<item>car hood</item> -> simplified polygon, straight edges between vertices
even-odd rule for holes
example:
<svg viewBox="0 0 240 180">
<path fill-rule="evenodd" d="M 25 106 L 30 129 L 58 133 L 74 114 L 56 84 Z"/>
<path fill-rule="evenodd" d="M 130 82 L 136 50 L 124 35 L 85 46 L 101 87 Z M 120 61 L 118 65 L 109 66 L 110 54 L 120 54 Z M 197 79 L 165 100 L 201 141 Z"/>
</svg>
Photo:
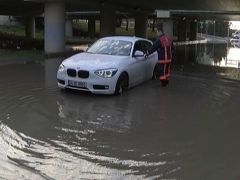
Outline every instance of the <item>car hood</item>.
<svg viewBox="0 0 240 180">
<path fill-rule="evenodd" d="M 114 68 L 118 67 L 120 63 L 124 63 L 124 60 L 126 63 L 126 60 L 130 57 L 121 56 L 103 55 L 99 54 L 83 53 L 79 53 L 63 61 L 63 64 L 68 67 L 77 68 L 90 69 L 88 70 L 94 69 L 113 68 Z"/>
</svg>

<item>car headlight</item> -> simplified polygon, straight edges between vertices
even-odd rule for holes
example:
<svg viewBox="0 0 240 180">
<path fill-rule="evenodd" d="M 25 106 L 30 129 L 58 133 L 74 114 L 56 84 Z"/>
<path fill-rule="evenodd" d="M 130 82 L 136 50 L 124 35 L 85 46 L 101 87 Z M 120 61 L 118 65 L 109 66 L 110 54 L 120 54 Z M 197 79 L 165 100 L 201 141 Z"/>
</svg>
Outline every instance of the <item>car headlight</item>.
<svg viewBox="0 0 240 180">
<path fill-rule="evenodd" d="M 114 68 L 112 69 L 108 69 L 96 70 L 94 73 L 98 76 L 105 78 L 110 78 L 114 76 L 117 72 L 118 70 Z"/>
<path fill-rule="evenodd" d="M 58 71 L 60 72 L 64 71 L 65 67 L 63 64 L 60 64 Z"/>
</svg>

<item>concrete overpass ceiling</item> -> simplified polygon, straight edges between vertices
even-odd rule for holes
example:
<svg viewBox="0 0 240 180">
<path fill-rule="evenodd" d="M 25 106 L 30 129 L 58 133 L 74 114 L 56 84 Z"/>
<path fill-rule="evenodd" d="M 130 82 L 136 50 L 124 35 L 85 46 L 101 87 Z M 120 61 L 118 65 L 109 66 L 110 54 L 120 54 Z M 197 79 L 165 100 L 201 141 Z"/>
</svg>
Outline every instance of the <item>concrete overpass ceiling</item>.
<svg viewBox="0 0 240 180">
<path fill-rule="evenodd" d="M 42 13 L 44 8 L 43 4 L 41 3 L 32 2 L 28 1 L 20 0 L 0 0 L 0 15 L 19 15 L 23 16 L 28 15 L 38 15 Z"/>
<path fill-rule="evenodd" d="M 9 2 L 11 1 L 16 3 L 21 2 L 28 2 L 30 1 L 43 3 L 46 2 L 54 2 L 58 1 L 65 2 L 68 7 L 77 8 L 82 8 L 87 7 L 95 9 L 100 7 L 100 4 L 104 3 L 114 5 L 119 8 L 134 9 L 152 10 L 157 9 L 170 10 L 168 9 L 175 10 L 199 10 L 230 11 L 236 11 L 240 10 L 240 1 L 238 0 L 151 0 L 150 2 L 145 0 L 12 0 L 6 1 L 8 0 L 3 0 L 1 1 Z"/>
<path fill-rule="evenodd" d="M 149 1 L 143 0 L 0 0 L 0 14 L 4 15 L 20 15 L 33 14 L 33 13 L 37 14 L 43 12 L 45 2 L 65 2 L 66 6 L 66 11 L 70 12 L 73 11 L 95 11 L 100 10 L 101 5 L 106 4 L 104 5 L 109 5 L 116 8 L 116 10 L 124 11 L 128 12 L 141 11 L 147 11 L 151 12 L 156 9 L 169 10 L 196 10 L 219 11 L 240 11 L 240 0 L 153 0 Z"/>
<path fill-rule="evenodd" d="M 106 0 L 105 3 L 109 3 L 116 4 L 116 6 L 131 8 L 139 8 L 145 10 L 163 9 L 164 10 L 204 10 L 223 11 L 239 11 L 240 9 L 240 1 L 238 0 L 153 0 L 149 1 L 143 0 L 130 0 L 132 1 L 126 0 Z"/>
<path fill-rule="evenodd" d="M 66 11 L 69 12 L 85 11 L 98 11 L 100 8 L 100 3 L 97 1 L 90 1 L 92 0 L 88 1 L 82 0 L 79 2 L 75 2 L 73 1 L 66 3 Z"/>
<path fill-rule="evenodd" d="M 66 2 L 67 6 L 75 8 L 79 8 L 90 7 L 94 8 L 94 10 L 99 9 L 101 4 L 108 4 L 114 6 L 119 10 L 144 10 L 151 11 L 156 9 L 169 10 L 199 10 L 220 11 L 239 11 L 240 9 L 240 1 L 238 0 L 151 0 L 151 2 L 144 0 L 80 0 L 82 1 L 76 0 L 68 0 L 64 2 Z M 37 0 L 40 1 L 45 1 L 43 0 Z M 47 0 L 50 1 L 54 1 L 52 0 Z"/>
<path fill-rule="evenodd" d="M 66 10 L 70 12 L 71 11 L 99 11 L 101 6 L 102 5 L 106 4 L 114 7 L 121 12 L 135 13 L 137 11 L 145 11 L 152 12 L 156 9 L 167 10 L 171 10 L 180 12 L 184 12 L 181 14 L 184 16 L 191 17 L 199 19 L 210 19 L 239 20 L 240 18 L 240 0 L 191 0 L 191 4 L 189 0 L 170 0 L 172 1 L 166 0 L 151 0 L 151 4 L 145 0 L 104 0 L 106 1 L 100 0 L 80 0 L 82 1 L 74 0 L 67 0 L 66 6 Z M 177 16 L 176 14 L 172 16 Z"/>
</svg>

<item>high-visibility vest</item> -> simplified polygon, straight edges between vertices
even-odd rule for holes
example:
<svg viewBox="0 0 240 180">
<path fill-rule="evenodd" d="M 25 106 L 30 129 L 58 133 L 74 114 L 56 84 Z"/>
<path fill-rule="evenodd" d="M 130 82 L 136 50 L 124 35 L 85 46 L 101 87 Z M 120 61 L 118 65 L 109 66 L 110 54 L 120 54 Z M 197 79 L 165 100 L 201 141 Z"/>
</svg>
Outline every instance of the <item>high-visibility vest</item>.
<svg viewBox="0 0 240 180">
<path fill-rule="evenodd" d="M 158 63 L 164 64 L 169 63 L 171 63 L 172 57 L 172 42 L 171 38 L 167 37 L 166 35 L 162 35 L 160 38 L 160 42 L 164 50 L 164 59 L 160 59 L 159 58 Z M 169 54 L 169 58 L 168 56 Z"/>
<path fill-rule="evenodd" d="M 160 37 L 160 42 L 164 50 L 164 57 L 163 59 L 159 59 L 158 62 L 159 63 L 163 65 L 164 67 L 163 66 L 163 71 L 160 76 L 160 80 L 167 80 L 169 78 L 170 74 L 170 64 L 172 60 L 172 42 L 171 38 L 170 38 L 165 35 L 164 35 Z"/>
</svg>

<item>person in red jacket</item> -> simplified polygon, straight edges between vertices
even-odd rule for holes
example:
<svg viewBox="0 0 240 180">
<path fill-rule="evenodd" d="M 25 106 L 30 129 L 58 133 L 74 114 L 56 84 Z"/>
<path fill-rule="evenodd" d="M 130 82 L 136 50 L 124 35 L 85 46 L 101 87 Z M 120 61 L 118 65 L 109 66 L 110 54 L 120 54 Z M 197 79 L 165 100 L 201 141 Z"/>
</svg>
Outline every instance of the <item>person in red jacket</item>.
<svg viewBox="0 0 240 180">
<path fill-rule="evenodd" d="M 149 55 L 156 51 L 158 52 L 158 62 L 156 66 L 156 73 L 154 79 L 159 78 L 161 82 L 162 86 L 164 86 L 168 85 L 169 81 L 170 73 L 170 65 L 172 60 L 172 56 L 173 44 L 172 38 L 164 34 L 162 26 L 162 24 L 158 24 L 157 27 L 157 33 L 158 37 L 149 50 L 145 53 L 145 56 L 147 59 L 148 55 Z"/>
</svg>

